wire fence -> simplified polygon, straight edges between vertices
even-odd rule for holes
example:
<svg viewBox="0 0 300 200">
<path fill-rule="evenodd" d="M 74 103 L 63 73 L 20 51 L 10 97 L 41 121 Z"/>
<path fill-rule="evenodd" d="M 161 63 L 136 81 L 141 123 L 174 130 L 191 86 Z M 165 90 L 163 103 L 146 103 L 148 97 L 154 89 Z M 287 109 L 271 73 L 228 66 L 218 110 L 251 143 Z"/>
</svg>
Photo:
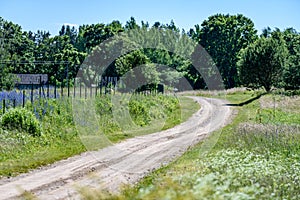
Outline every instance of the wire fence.
<svg viewBox="0 0 300 200">
<path fill-rule="evenodd" d="M 119 77 L 101 77 L 99 82 L 93 85 L 89 85 L 85 84 L 80 80 L 74 79 L 68 84 L 66 86 L 62 83 L 58 84 L 47 84 L 42 83 L 40 84 L 36 84 L 16 85 L 15 89 L 11 91 L 0 91 L 0 108 L 3 114 L 7 109 L 16 107 L 20 106 L 25 107 L 27 102 L 29 102 L 32 104 L 36 101 L 42 99 L 50 99 L 73 98 L 81 98 L 85 99 L 103 95 L 110 94 L 114 95 L 118 90 L 122 91 L 122 83 L 119 79 Z M 158 87 L 159 91 L 148 90 L 144 91 L 134 91 L 132 92 L 143 94 L 145 95 L 159 92 L 163 93 L 163 88 Z"/>
<path fill-rule="evenodd" d="M 28 101 L 32 103 L 37 100 L 42 99 L 47 99 L 70 98 L 91 98 L 96 96 L 105 94 L 110 93 L 115 93 L 116 87 L 109 87 L 106 85 L 97 85 L 87 86 L 81 83 L 77 84 L 75 80 L 73 84 L 74 85 L 65 87 L 61 83 L 59 86 L 55 84 L 54 85 L 46 84 L 34 85 L 36 84 L 17 86 L 13 91 L 0 91 L 0 108 L 3 114 L 8 108 L 20 106 L 24 107 Z"/>
</svg>

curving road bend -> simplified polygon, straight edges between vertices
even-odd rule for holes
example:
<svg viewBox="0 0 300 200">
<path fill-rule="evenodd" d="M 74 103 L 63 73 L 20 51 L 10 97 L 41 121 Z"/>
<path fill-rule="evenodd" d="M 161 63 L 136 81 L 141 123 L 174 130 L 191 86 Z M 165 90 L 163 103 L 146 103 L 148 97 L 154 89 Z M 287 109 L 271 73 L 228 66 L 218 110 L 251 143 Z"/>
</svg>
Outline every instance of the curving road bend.
<svg viewBox="0 0 300 200">
<path fill-rule="evenodd" d="M 40 199 L 80 199 L 77 189 L 81 187 L 88 187 L 92 189 L 106 189 L 112 191 L 117 191 L 124 184 L 131 184 L 135 183 L 152 171 L 168 163 L 184 153 L 189 147 L 197 143 L 206 137 L 209 133 L 225 126 L 230 120 L 233 111 L 226 104 L 224 100 L 199 97 L 189 97 L 201 104 L 201 109 L 194 114 L 189 120 L 173 128 L 163 131 L 126 140 L 112 146 L 96 151 L 84 153 L 55 163 L 49 166 L 9 179 L 0 180 L 0 199 L 19 199 L 21 194 L 26 191 L 31 193 Z"/>
</svg>

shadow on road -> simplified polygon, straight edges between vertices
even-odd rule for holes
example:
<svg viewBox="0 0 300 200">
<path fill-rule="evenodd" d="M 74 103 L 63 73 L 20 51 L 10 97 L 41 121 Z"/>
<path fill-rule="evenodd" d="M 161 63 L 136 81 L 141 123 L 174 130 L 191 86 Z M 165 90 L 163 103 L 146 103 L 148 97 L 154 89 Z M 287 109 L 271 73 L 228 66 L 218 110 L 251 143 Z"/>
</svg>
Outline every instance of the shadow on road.
<svg viewBox="0 0 300 200">
<path fill-rule="evenodd" d="M 233 104 L 229 103 L 230 104 L 223 104 L 226 106 L 233 106 L 240 107 L 248 104 L 254 101 L 255 100 L 259 99 L 260 97 L 266 94 L 267 94 L 267 92 L 263 92 L 265 93 L 262 93 L 258 95 L 257 96 L 252 98 L 240 103 Z"/>
</svg>

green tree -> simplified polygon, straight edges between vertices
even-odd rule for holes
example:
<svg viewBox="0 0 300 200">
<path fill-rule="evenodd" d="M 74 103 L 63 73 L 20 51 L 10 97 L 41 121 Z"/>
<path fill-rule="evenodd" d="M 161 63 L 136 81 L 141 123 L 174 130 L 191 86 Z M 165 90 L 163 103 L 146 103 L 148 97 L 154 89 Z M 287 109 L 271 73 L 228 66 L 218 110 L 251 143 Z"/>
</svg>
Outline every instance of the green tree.
<svg viewBox="0 0 300 200">
<path fill-rule="evenodd" d="M 49 60 L 54 63 L 50 64 L 46 73 L 50 76 L 52 81 L 57 80 L 60 82 L 65 82 L 75 77 L 79 68 L 80 65 L 83 61 L 87 54 L 83 52 L 79 52 L 71 43 L 71 39 L 68 35 L 64 35 L 62 36 L 56 36 L 52 38 L 50 38 L 49 42 L 49 46 L 51 50 L 51 54 L 48 57 Z"/>
<path fill-rule="evenodd" d="M 267 92 L 269 92 L 272 86 L 277 86 L 281 79 L 282 78 L 283 68 L 285 64 L 288 53 L 285 42 L 280 34 L 274 33 L 272 36 L 267 38 L 263 36 L 255 42 L 244 49 L 240 53 L 240 59 L 238 63 L 239 73 L 240 78 L 243 85 L 253 88 L 264 87 Z"/>
<path fill-rule="evenodd" d="M 79 36 L 78 34 L 79 39 L 77 39 L 83 43 L 81 46 L 82 50 L 83 51 L 90 52 L 92 49 L 93 48 L 98 45 L 103 41 L 106 39 L 105 34 L 105 24 L 102 23 L 100 24 L 84 25 L 79 27 Z"/>
<path fill-rule="evenodd" d="M 217 14 L 212 16 L 211 16 L 201 24 L 201 29 L 197 26 L 195 26 L 195 30 L 190 30 L 189 33 L 193 39 L 197 40 L 206 50 L 210 54 L 217 66 L 223 79 L 224 83 L 227 88 L 230 88 L 238 86 L 238 80 L 236 63 L 238 58 L 237 57 L 238 52 L 249 44 L 254 42 L 257 38 L 256 32 L 257 32 L 254 28 L 254 23 L 248 18 L 240 14 L 236 15 L 229 15 Z"/>
<path fill-rule="evenodd" d="M 138 50 L 122 56 L 121 57 L 117 59 L 115 64 L 117 73 L 121 76 L 138 66 L 149 63 L 149 58 L 142 53 L 142 52 Z"/>
<path fill-rule="evenodd" d="M 135 18 L 133 17 L 131 17 L 130 20 L 127 21 L 125 26 L 125 30 L 139 29 L 140 27 L 136 22 Z"/>
<path fill-rule="evenodd" d="M 124 55 L 117 59 L 115 65 L 118 75 L 122 77 L 125 85 L 126 85 L 126 90 L 129 91 L 136 89 L 154 89 L 159 82 L 160 78 L 160 74 L 157 70 L 156 68 L 156 64 L 150 63 L 150 61 L 147 57 L 142 51 L 138 50 L 137 50 Z"/>
<path fill-rule="evenodd" d="M 137 38 L 141 38 L 139 45 L 142 46 L 146 46 L 151 43 L 154 48 L 149 48 L 143 49 L 144 54 L 149 58 L 151 63 L 155 63 L 158 71 L 160 72 L 160 79 L 167 85 L 175 87 L 179 87 L 180 83 L 180 79 L 183 77 L 187 78 L 193 85 L 194 80 L 192 74 L 190 77 L 191 70 L 192 68 L 190 58 L 193 51 L 195 45 L 184 32 L 180 34 L 180 29 L 176 26 L 173 20 L 168 24 L 162 24 L 157 22 L 149 29 L 140 30 L 142 37 L 137 36 Z M 162 65 L 168 67 L 169 69 L 164 68 L 163 70 L 160 66 Z"/>
<path fill-rule="evenodd" d="M 272 32 L 272 29 L 269 27 L 265 28 L 262 30 L 262 32 L 261 36 L 264 37 L 270 37 Z"/>
<path fill-rule="evenodd" d="M 23 32 L 21 26 L 18 25 L 11 22 L 7 21 L 0 17 L 0 54 L 1 66 L 0 75 L 1 75 L 0 82 L 0 89 L 10 89 L 14 86 L 15 78 L 11 73 L 20 73 L 28 71 L 33 67 L 30 61 L 34 60 L 33 54 L 34 48 L 34 42 L 29 39 L 29 35 L 27 32 Z"/>
<path fill-rule="evenodd" d="M 283 33 L 283 37 L 286 43 L 288 51 L 289 51 L 288 61 L 286 65 L 285 66 L 283 74 L 283 83 L 285 88 L 288 89 L 299 89 L 300 87 L 300 35 L 296 30 L 292 28 L 287 28 Z"/>
<path fill-rule="evenodd" d="M 77 34 L 78 36 L 76 28 L 73 25 L 71 29 L 70 25 L 63 25 L 60 31 L 59 32 L 59 36 L 61 36 L 68 35 L 70 39 L 70 43 L 73 45 L 75 45 L 77 38 Z"/>
<path fill-rule="evenodd" d="M 80 52 L 72 43 L 70 35 L 65 33 L 63 27 L 59 36 L 50 37 L 50 33 L 43 31 L 38 31 L 35 33 L 29 32 L 28 36 L 35 44 L 34 50 L 32 51 L 34 55 L 34 59 L 33 65 L 27 73 L 44 73 L 49 75 L 50 81 L 52 84 L 56 81 L 62 82 L 62 81 L 66 82 L 67 77 L 70 81 L 70 79 L 76 76 L 79 66 L 83 61 L 86 55 L 84 52 Z"/>
<path fill-rule="evenodd" d="M 115 20 L 115 21 L 110 22 L 112 23 L 106 25 L 102 23 L 87 25 L 83 25 L 79 27 L 79 31 L 77 39 L 75 46 L 79 51 L 90 53 L 97 46 L 107 39 L 116 35 L 119 33 L 124 31 L 124 29 L 121 24 L 120 22 Z"/>
</svg>

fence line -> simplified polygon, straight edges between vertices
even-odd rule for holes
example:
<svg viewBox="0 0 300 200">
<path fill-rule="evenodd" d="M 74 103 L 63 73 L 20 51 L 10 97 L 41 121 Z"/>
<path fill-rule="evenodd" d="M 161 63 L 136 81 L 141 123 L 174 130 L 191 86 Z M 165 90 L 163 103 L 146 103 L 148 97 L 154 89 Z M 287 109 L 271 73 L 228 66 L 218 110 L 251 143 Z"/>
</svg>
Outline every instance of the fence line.
<svg viewBox="0 0 300 200">
<path fill-rule="evenodd" d="M 77 83 L 75 78 L 73 81 L 73 85 L 67 84 L 65 88 L 62 82 L 59 87 L 54 81 L 54 85 L 47 84 L 33 85 L 35 84 L 18 86 L 17 88 L 20 88 L 9 92 L 5 91 L 0 91 L 0 110 L 2 107 L 2 111 L 4 114 L 6 110 L 11 107 L 16 108 L 14 107 L 21 106 L 25 108 L 26 102 L 30 101 L 33 104 L 35 100 L 40 99 L 47 99 L 70 98 L 85 98 L 85 99 L 108 94 L 115 94 L 118 89 L 118 79 L 115 77 L 104 77 L 97 84 L 88 86 L 81 82 Z M 136 91 L 133 93 L 138 93 L 142 95 L 155 94 L 161 91 Z"/>
</svg>

